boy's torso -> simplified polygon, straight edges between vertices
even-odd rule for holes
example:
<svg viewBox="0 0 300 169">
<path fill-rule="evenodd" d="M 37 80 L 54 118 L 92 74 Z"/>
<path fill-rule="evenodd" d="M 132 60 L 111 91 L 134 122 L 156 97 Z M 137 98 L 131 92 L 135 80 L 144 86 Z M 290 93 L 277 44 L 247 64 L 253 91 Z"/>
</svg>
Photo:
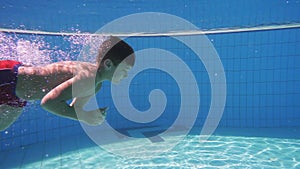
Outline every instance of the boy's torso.
<svg viewBox="0 0 300 169">
<path fill-rule="evenodd" d="M 46 94 L 54 88 L 68 80 L 76 76 L 76 82 L 82 83 L 89 79 L 95 79 L 97 68 L 97 66 L 91 63 L 83 62 L 79 62 L 66 61 L 62 62 L 59 62 L 44 66 L 30 67 L 19 67 L 18 73 L 18 77 L 16 91 L 17 96 L 24 99 L 29 100 L 39 100 L 43 98 Z M 89 88 L 91 86 L 81 85 L 86 88 L 81 88 L 81 95 L 88 95 L 96 89 Z M 71 90 L 64 96 L 69 99 L 73 98 Z"/>
</svg>

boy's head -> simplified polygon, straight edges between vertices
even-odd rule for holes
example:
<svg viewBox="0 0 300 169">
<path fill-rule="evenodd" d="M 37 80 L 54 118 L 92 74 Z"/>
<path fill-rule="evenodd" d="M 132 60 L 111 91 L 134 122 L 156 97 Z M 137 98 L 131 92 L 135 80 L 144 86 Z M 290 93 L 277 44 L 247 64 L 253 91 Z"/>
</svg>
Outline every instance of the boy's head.
<svg viewBox="0 0 300 169">
<path fill-rule="evenodd" d="M 97 60 L 97 64 L 99 65 L 99 70 L 105 72 L 105 78 L 109 79 L 110 80 L 114 83 L 119 83 L 119 81 L 126 77 L 127 77 L 127 72 L 133 67 L 135 60 L 134 50 L 124 41 L 119 38 L 114 36 L 110 36 L 109 38 L 102 43 L 99 49 Z"/>
</svg>

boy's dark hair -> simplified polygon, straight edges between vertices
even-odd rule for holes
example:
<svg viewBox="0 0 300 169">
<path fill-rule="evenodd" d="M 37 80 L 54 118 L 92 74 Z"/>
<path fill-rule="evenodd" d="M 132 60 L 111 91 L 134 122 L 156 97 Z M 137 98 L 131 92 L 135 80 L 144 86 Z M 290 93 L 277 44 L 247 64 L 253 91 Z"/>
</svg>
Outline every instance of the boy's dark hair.
<svg viewBox="0 0 300 169">
<path fill-rule="evenodd" d="M 109 59 L 112 61 L 115 66 L 119 65 L 123 60 L 129 56 L 131 56 L 126 60 L 126 64 L 127 63 L 133 66 L 133 65 L 135 61 L 134 51 L 131 46 L 130 46 L 124 41 L 119 38 L 114 36 L 111 36 L 101 44 L 99 48 L 97 59 L 97 63 L 100 64 L 104 61 L 104 60 Z"/>
</svg>

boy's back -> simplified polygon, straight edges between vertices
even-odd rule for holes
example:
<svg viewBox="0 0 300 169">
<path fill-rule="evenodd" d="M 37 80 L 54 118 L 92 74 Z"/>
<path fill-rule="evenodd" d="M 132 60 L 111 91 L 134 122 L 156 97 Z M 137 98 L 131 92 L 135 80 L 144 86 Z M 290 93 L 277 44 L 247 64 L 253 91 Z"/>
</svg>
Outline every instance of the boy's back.
<svg viewBox="0 0 300 169">
<path fill-rule="evenodd" d="M 47 93 L 59 85 L 62 84 L 68 80 L 76 77 L 76 82 L 90 78 L 94 78 L 97 70 L 97 66 L 91 63 L 83 62 L 63 61 L 65 62 L 59 62 L 50 64 L 45 66 L 41 66 L 31 67 L 23 66 L 19 67 L 18 72 L 18 80 L 16 88 L 16 95 L 21 98 L 28 100 L 39 100 L 43 98 Z M 67 96 L 70 100 L 72 96 L 71 93 Z M 90 90 L 88 89 L 82 90 L 82 92 Z M 83 92 L 82 95 L 86 95 Z"/>
</svg>

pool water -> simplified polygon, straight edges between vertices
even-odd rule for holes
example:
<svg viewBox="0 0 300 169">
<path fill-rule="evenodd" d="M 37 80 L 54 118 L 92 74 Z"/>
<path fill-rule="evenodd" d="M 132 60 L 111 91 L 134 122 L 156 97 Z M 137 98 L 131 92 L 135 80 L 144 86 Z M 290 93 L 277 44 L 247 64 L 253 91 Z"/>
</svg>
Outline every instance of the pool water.
<svg viewBox="0 0 300 169">
<path fill-rule="evenodd" d="M 100 147 L 90 139 L 77 122 L 62 118 L 42 110 L 38 103 L 29 104 L 18 120 L 7 130 L 0 133 L 0 169 L 22 168 L 45 169 L 64 168 L 68 169 L 101 168 L 227 168 L 300 168 L 300 101 L 300 64 L 300 40 L 300 0 L 270 1 L 266 2 L 259 0 L 245 1 L 231 0 L 224 3 L 220 1 L 195 1 L 154 0 L 150 1 L 116 0 L 108 2 L 96 1 L 29 1 L 5 0 L 0 2 L 0 58 L 17 60 L 29 65 L 43 65 L 58 61 L 73 60 L 80 60 L 81 54 L 86 57 L 82 60 L 93 62 L 99 46 L 104 40 L 102 36 L 98 39 L 89 35 L 123 17 L 127 17 L 146 12 L 160 14 L 150 17 L 143 17 L 142 23 L 135 19 L 128 23 L 124 22 L 107 33 L 145 33 L 145 35 L 156 34 L 155 36 L 139 37 L 130 37 L 125 40 L 138 52 L 153 50 L 160 52 L 154 56 L 164 56 L 156 59 L 155 63 L 169 62 L 161 65 L 170 65 L 176 69 L 178 77 L 188 77 L 184 72 L 192 72 L 197 83 L 177 83 L 176 76 L 155 67 L 137 74 L 133 80 L 128 93 L 130 97 L 117 92 L 120 99 L 130 98 L 134 108 L 142 111 L 158 109 L 158 106 L 152 106 L 148 98 L 153 90 L 159 89 L 165 93 L 168 103 L 160 117 L 148 123 L 125 117 L 120 110 L 128 110 L 127 107 L 117 107 L 114 101 L 110 83 L 104 83 L 97 97 L 100 107 L 110 107 L 106 122 L 114 129 L 124 129 L 126 133 L 135 138 L 113 141 L 100 132 L 99 137 L 104 141 Z M 157 35 L 161 33 L 190 33 L 196 30 L 172 19 L 160 21 L 163 14 L 172 15 L 186 20 L 207 33 L 207 41 L 212 44 L 219 56 L 225 72 L 219 70 L 215 61 L 205 43 L 191 43 L 204 53 L 201 57 L 213 65 L 214 71 L 210 71 L 205 64 L 190 46 L 172 37 Z M 162 136 L 159 129 L 144 130 L 143 128 L 162 125 L 172 128 L 182 109 L 187 108 L 182 121 L 190 126 L 190 120 L 196 120 L 192 127 L 210 124 L 206 119 L 214 119 L 219 128 L 206 142 L 200 142 L 199 129 L 195 129 L 186 136 L 180 132 Z M 211 109 L 221 107 L 213 99 L 213 93 L 219 101 L 221 96 L 226 96 L 226 105 L 219 123 L 214 116 L 207 117 Z M 221 84 L 216 80 L 226 74 L 226 89 L 226 95 L 214 91 L 212 86 Z M 194 96 L 201 97 L 201 105 L 196 118 L 190 116 L 191 109 L 197 107 L 192 102 Z M 180 59 L 191 71 L 182 69 L 162 51 L 167 51 Z M 191 84 L 197 84 L 199 90 L 190 94 L 181 93 L 181 85 L 191 89 Z M 139 132 L 145 133 L 150 131 L 160 135 L 141 137 Z M 202 35 L 181 36 L 192 41 Z M 188 96 L 187 104 L 181 104 L 183 96 Z M 136 59 L 149 64 L 140 54 Z M 127 128 L 137 128 L 137 132 L 128 132 Z M 180 140 L 174 147 L 168 143 L 173 141 Z M 166 147 L 170 147 L 167 152 L 161 150 Z M 87 51 L 81 49 L 87 45 Z M 138 63 L 136 67 L 146 65 Z"/>
<path fill-rule="evenodd" d="M 124 156 L 122 157 L 106 151 L 102 148 L 98 146 L 84 134 L 27 146 L 0 153 L 1 158 L 5 160 L 1 163 L 0 168 L 82 168 L 176 168 L 279 168 L 300 168 L 300 149 L 299 128 L 271 129 L 220 129 L 205 142 L 199 142 L 199 135 L 195 134 L 188 135 L 173 148 L 169 151 L 158 154 L 150 158 L 138 157 L 133 158 Z M 142 154 L 143 147 L 145 146 L 145 138 L 140 138 L 129 141 L 110 143 L 111 147 L 125 147 L 134 141 L 136 145 L 135 150 Z M 182 137 L 179 135 L 172 135 L 171 138 Z M 157 143 L 148 141 L 148 144 L 160 144 Z M 242 134 L 243 132 L 245 136 L 238 136 Z"/>
</svg>

